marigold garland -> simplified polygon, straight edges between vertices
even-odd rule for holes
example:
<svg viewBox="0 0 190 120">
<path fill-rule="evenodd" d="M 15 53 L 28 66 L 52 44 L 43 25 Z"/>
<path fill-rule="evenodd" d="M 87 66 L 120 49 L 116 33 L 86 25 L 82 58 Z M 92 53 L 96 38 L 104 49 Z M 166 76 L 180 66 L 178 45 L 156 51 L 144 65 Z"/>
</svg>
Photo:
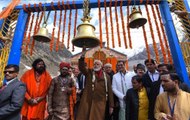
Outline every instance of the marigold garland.
<svg viewBox="0 0 190 120">
<path fill-rule="evenodd" d="M 69 100 L 70 114 L 70 119 L 73 120 L 74 120 L 74 114 L 73 110 L 74 112 L 73 108 L 74 110 L 74 106 L 76 103 L 76 87 L 72 87 L 72 93 L 73 94 L 69 95 Z"/>
<path fill-rule="evenodd" d="M 98 0 L 98 4 L 99 16 L 99 25 L 100 39 L 100 46 L 102 49 L 102 25 L 101 14 L 100 1 L 101 0 Z"/>
<path fill-rule="evenodd" d="M 127 43 L 126 34 L 124 22 L 123 9 L 122 8 L 123 4 L 123 0 L 121 0 L 120 3 L 120 11 L 122 24 L 123 34 L 125 47 L 127 49 L 128 48 Z"/>
<path fill-rule="evenodd" d="M 32 13 L 32 18 L 30 20 L 30 25 L 28 33 L 28 38 L 27 36 L 28 39 L 26 41 L 25 54 L 28 54 L 28 44 L 29 46 L 31 35 L 30 37 L 31 33 L 34 19 L 34 13 Z M 28 4 L 28 7 L 30 7 L 30 4 Z M 31 12 L 30 13 L 31 15 Z"/>
<path fill-rule="evenodd" d="M 159 64 L 160 62 L 159 55 L 156 42 L 155 41 L 154 32 L 153 34 L 153 29 L 150 16 L 147 4 L 145 6 L 147 13 L 148 21 L 150 30 L 153 43 L 153 47 L 155 52 L 156 58 L 156 60 Z"/>
<path fill-rule="evenodd" d="M 106 0 L 104 0 L 104 4 L 105 14 L 105 23 L 106 31 L 107 45 L 108 50 L 109 48 L 109 38 L 108 29 L 108 25 L 107 12 Z"/>
<path fill-rule="evenodd" d="M 156 25 L 156 29 L 158 34 L 159 41 L 160 41 L 161 50 L 163 55 L 164 61 L 164 63 L 167 63 L 166 53 L 165 50 L 162 40 L 160 30 L 158 24 L 157 19 L 153 5 L 151 5 L 151 7 L 153 14 L 154 20 Z"/>
<path fill-rule="evenodd" d="M 146 0 L 146 6 L 149 2 L 149 0 Z"/>
<path fill-rule="evenodd" d="M 54 50 L 53 49 L 54 43 L 54 36 L 55 32 L 56 22 L 57 12 L 53 5 L 55 3 L 51 2 L 51 6 L 54 11 L 55 11 L 54 16 L 53 28 L 52 33 L 52 38 L 50 42 L 50 51 Z"/>
<path fill-rule="evenodd" d="M 117 34 L 119 47 L 121 47 L 120 33 L 118 19 L 117 6 L 117 0 L 115 2 L 115 14 L 116 20 Z"/>
<path fill-rule="evenodd" d="M 42 22 L 42 19 L 44 15 L 44 11 L 42 9 L 42 3 L 39 3 L 39 7 L 41 12 L 42 10 L 40 17 L 37 27 L 37 31 L 39 31 L 41 22 Z"/>
<path fill-rule="evenodd" d="M 169 62 L 171 64 L 173 64 L 173 62 L 170 51 L 169 46 L 168 44 L 166 35 L 164 29 L 161 19 L 161 17 L 158 6 L 156 4 L 156 9 L 158 17 L 160 21 L 160 24 L 162 32 L 164 39 L 165 44 L 164 42 L 168 56 Z"/>
<path fill-rule="evenodd" d="M 112 4 L 112 0 L 110 0 L 109 8 L 110 14 L 111 30 L 112 40 L 112 47 L 115 48 L 114 35 L 113 21 L 112 16 L 112 10 L 111 6 Z"/>
<path fill-rule="evenodd" d="M 36 14 L 32 13 L 32 18 L 30 24 L 29 33 L 28 34 L 28 38 L 25 51 L 25 54 L 28 54 L 28 46 L 30 42 L 31 34 L 32 29 L 33 25 L 34 15 Z M 30 5 L 29 3 L 28 8 Z"/>
<path fill-rule="evenodd" d="M 28 16 L 26 26 L 25 33 L 24 31 L 23 43 L 26 43 L 26 37 L 29 25 L 29 21 L 31 17 L 31 13 L 28 13 Z"/>
<path fill-rule="evenodd" d="M 34 34 L 38 33 L 37 32 L 37 29 L 39 17 L 39 13 L 41 13 L 39 11 L 37 12 L 36 4 L 34 4 L 34 7 L 37 13 L 36 22 L 35 21 Z"/>
<path fill-rule="evenodd" d="M 23 42 L 23 46 L 22 47 L 24 50 L 24 44 L 26 49 L 26 46 L 27 42 L 26 37 L 29 26 L 29 22 L 31 17 L 31 12 L 29 12 L 26 8 L 26 3 L 25 5 L 24 3 L 23 8 L 25 11 L 26 13 L 27 11 L 28 15 L 26 26 L 26 29 L 24 33 Z"/>
<path fill-rule="evenodd" d="M 62 9 L 60 5 L 60 0 L 58 3 L 58 7 L 60 10 L 59 24 L 58 31 L 58 36 L 57 34 L 58 37 L 56 43 L 56 51 L 60 50 L 59 49 L 59 45 L 60 37 L 60 32 L 62 19 Z"/>
<path fill-rule="evenodd" d="M 65 5 L 63 5 L 65 3 L 62 2 L 63 7 L 64 6 L 64 19 L 63 26 L 62 39 L 62 44 L 61 45 L 63 49 L 64 46 L 64 39 L 66 26 L 66 22 L 67 10 L 65 6 Z"/>
<path fill-rule="evenodd" d="M 128 5 L 130 5 L 131 1 L 132 0 L 128 0 Z"/>
<path fill-rule="evenodd" d="M 69 18 L 68 31 L 68 36 L 67 45 L 67 49 L 69 49 L 70 39 L 70 35 L 71 23 L 72 10 L 71 8 L 70 10 Z"/>
<path fill-rule="evenodd" d="M 144 2 L 142 1 L 144 0 L 140 0 L 140 3 Z"/>
<path fill-rule="evenodd" d="M 147 56 L 149 60 L 151 59 L 149 46 L 148 43 L 147 34 L 146 36 L 145 26 L 142 26 L 144 38 L 146 48 Z M 141 10 L 140 6 L 138 7 L 140 12 L 141 12 Z"/>
<path fill-rule="evenodd" d="M 74 33 L 73 37 L 77 36 L 76 35 L 77 24 L 77 20 L 78 16 L 77 18 L 78 12 L 78 10 L 75 4 L 74 0 L 73 1 L 73 3 L 75 11 L 75 16 L 74 27 L 74 31 L 73 29 Z M 75 48 L 73 44 L 72 45 L 72 50 L 74 53 L 74 48 Z"/>
<path fill-rule="evenodd" d="M 37 28 L 39 16 L 39 12 L 38 11 L 35 24 L 33 36 L 34 35 L 37 33 Z M 30 52 L 30 56 L 31 55 L 33 54 L 34 44 L 35 46 L 35 41 L 32 37 L 32 44 Z M 34 4 L 35 11 L 37 12 L 36 4 Z"/>
<path fill-rule="evenodd" d="M 152 0 L 151 6 L 154 2 L 154 0 Z"/>
<path fill-rule="evenodd" d="M 129 17 L 127 17 L 127 24 L 128 36 L 129 42 L 129 46 L 132 50 L 132 42 L 131 38 L 130 29 L 128 25 L 129 23 Z M 129 11 L 130 13 L 129 9 L 129 6 L 127 6 L 127 16 L 129 16 Z"/>
</svg>

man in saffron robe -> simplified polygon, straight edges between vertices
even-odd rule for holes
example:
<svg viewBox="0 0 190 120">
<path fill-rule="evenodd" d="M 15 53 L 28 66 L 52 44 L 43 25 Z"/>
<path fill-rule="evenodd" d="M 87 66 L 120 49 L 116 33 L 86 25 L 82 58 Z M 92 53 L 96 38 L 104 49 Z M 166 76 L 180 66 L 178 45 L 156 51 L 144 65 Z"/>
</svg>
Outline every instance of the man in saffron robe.
<svg viewBox="0 0 190 120">
<path fill-rule="evenodd" d="M 46 66 L 43 60 L 39 58 L 34 61 L 32 65 L 33 68 L 32 69 L 25 72 L 21 78 L 21 82 L 22 81 L 26 84 L 27 90 L 26 94 L 25 95 L 25 99 L 24 104 L 22 108 L 21 115 L 22 113 L 22 120 L 44 120 L 44 116 L 46 107 L 46 95 L 47 95 L 51 80 L 52 79 L 50 75 L 46 70 Z"/>
<path fill-rule="evenodd" d="M 110 116 L 112 114 L 113 110 L 114 103 L 113 102 L 113 93 L 112 91 L 110 78 L 102 69 L 102 62 L 99 60 L 95 60 L 94 63 L 94 68 L 92 69 L 87 69 L 85 66 L 84 57 L 84 53 L 79 60 L 79 70 L 85 75 L 85 79 L 86 83 L 84 89 L 80 103 L 77 113 L 77 115 L 76 120 L 104 120 L 106 111 L 106 103 L 108 102 Z"/>
</svg>

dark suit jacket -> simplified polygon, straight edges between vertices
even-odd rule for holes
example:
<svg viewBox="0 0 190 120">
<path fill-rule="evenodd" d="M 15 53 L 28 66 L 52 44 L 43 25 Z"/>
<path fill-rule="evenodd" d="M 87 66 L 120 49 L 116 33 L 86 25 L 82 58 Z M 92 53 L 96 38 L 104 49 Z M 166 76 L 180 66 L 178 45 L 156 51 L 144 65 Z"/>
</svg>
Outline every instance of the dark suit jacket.
<svg viewBox="0 0 190 120">
<path fill-rule="evenodd" d="M 126 104 L 126 115 L 125 113 L 126 117 L 126 120 L 138 120 L 139 105 L 139 99 L 138 92 L 132 88 L 128 90 L 126 94 L 126 102 L 125 100 Z M 150 89 L 146 89 L 147 95 L 147 96 L 149 99 Z"/>
<path fill-rule="evenodd" d="M 150 89 L 149 100 L 149 119 L 151 120 L 155 120 L 154 117 L 154 109 L 156 98 L 159 93 L 160 89 L 160 83 L 161 85 L 160 77 L 157 81 L 153 82 L 152 81 L 148 73 L 148 71 L 143 75 L 142 80 L 143 84 L 145 87 Z"/>
<path fill-rule="evenodd" d="M 150 77 L 149 76 L 148 71 L 143 75 L 142 79 L 143 85 L 146 87 L 151 88 L 152 84 L 152 81 Z"/>
<path fill-rule="evenodd" d="M 0 120 L 18 120 L 22 119 L 20 117 L 20 113 L 24 100 L 25 93 L 26 91 L 26 87 L 24 83 L 23 83 L 17 79 L 13 81 L 9 84 L 1 91 L 0 92 Z"/>
</svg>

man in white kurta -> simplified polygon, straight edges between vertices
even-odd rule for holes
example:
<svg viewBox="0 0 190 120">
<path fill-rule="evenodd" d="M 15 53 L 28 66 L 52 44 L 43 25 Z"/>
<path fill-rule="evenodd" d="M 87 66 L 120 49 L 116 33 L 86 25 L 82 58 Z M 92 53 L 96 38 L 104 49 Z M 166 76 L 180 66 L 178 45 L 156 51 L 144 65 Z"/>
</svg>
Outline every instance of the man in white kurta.
<svg viewBox="0 0 190 120">
<path fill-rule="evenodd" d="M 126 71 L 125 66 L 125 62 L 123 61 L 118 61 L 117 66 L 119 70 L 118 71 L 113 77 L 112 84 L 112 89 L 114 93 L 118 98 L 120 103 L 119 119 L 120 120 L 125 120 L 125 108 L 126 106 L 125 101 L 126 97 L 126 93 L 128 89 L 132 88 L 131 78 L 136 74 L 133 72 Z"/>
</svg>

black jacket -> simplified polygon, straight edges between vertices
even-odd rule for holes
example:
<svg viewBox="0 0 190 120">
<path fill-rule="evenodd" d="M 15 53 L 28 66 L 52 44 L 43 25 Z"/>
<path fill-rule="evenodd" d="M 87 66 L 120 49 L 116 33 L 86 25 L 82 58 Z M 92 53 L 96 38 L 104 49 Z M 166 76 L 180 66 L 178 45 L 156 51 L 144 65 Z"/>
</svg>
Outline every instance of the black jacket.
<svg viewBox="0 0 190 120">
<path fill-rule="evenodd" d="M 139 102 L 138 92 L 132 88 L 128 90 L 126 94 L 126 120 L 138 120 L 138 116 Z M 150 91 L 151 90 L 147 89 L 146 90 L 148 96 L 146 97 L 149 97 L 149 93 Z"/>
</svg>

